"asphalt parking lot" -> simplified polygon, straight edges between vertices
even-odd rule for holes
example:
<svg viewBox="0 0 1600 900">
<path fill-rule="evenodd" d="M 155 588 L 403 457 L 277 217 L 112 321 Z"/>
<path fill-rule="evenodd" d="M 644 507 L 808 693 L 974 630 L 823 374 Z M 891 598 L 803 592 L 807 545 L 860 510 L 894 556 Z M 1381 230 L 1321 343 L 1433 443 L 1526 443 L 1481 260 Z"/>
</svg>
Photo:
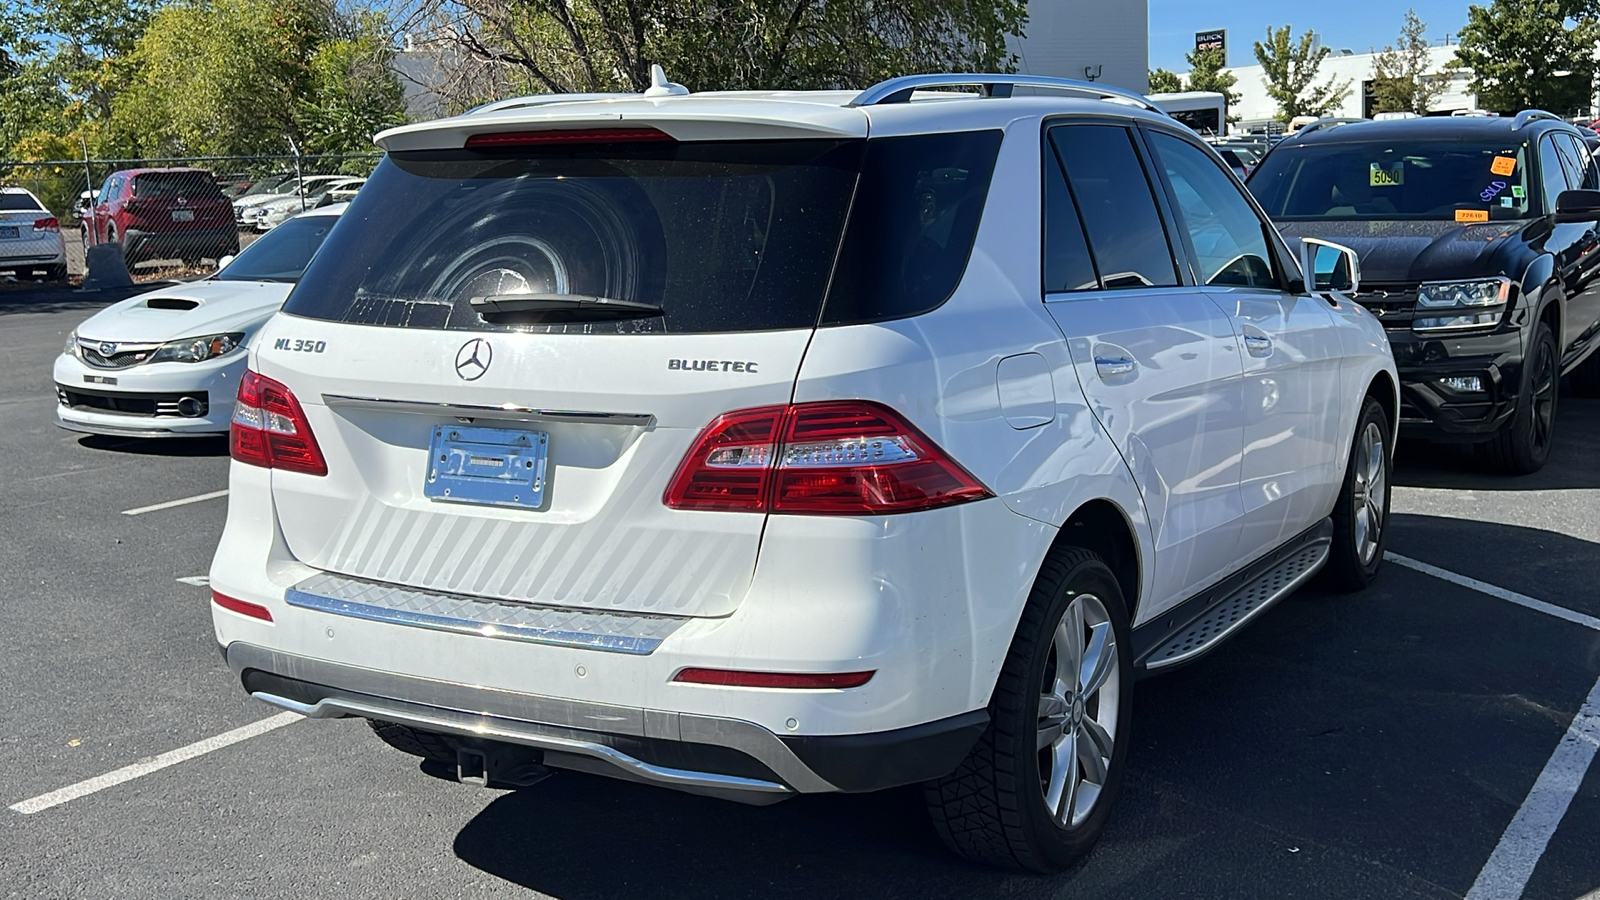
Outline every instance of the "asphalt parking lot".
<svg viewBox="0 0 1600 900">
<path fill-rule="evenodd" d="M 1543 472 L 1517 481 L 1481 474 L 1463 453 L 1402 444 L 1389 550 L 1397 555 L 1371 590 L 1349 598 L 1310 588 L 1285 601 L 1203 662 L 1138 686 L 1127 784 L 1110 828 L 1093 856 L 1073 875 L 1044 880 L 973 868 L 945 854 L 910 789 L 869 796 L 807 797 L 760 809 L 566 772 L 521 793 L 487 792 L 434 778 L 353 721 L 304 721 L 249 699 L 234 682 L 214 647 L 206 587 L 180 580 L 205 575 L 224 518 L 224 496 L 171 505 L 227 488 L 224 442 L 147 443 L 73 435 L 54 426 L 50 366 L 68 331 L 112 296 L 9 291 L 0 302 L 0 712 L 0 897 L 552 897 L 556 898 L 845 897 L 1457 897 L 1600 898 L 1600 765 L 1590 765 L 1600 726 L 1600 402 L 1563 398 L 1555 456 Z"/>
</svg>

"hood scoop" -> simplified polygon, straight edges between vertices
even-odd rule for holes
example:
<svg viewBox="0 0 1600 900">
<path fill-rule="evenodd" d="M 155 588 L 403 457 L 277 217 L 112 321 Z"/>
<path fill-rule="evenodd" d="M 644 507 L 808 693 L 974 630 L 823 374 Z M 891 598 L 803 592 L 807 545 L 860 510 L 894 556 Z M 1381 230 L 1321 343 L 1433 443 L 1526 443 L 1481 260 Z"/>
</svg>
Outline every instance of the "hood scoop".
<svg viewBox="0 0 1600 900">
<path fill-rule="evenodd" d="M 148 309 L 178 311 L 185 311 L 194 309 L 201 305 L 200 301 L 191 299 L 159 297 L 155 297 L 146 301 L 145 305 Z"/>
</svg>

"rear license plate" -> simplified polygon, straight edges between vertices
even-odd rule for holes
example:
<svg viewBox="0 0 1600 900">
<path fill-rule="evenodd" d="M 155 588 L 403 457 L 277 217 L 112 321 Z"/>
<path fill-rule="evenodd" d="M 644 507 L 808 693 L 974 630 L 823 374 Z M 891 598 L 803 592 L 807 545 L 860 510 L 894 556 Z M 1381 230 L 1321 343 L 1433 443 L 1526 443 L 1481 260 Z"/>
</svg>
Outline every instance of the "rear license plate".
<svg viewBox="0 0 1600 900">
<path fill-rule="evenodd" d="M 534 509 L 542 506 L 548 450 L 548 433 L 509 429 L 440 425 L 433 429 L 424 495 L 438 501 Z"/>
<path fill-rule="evenodd" d="M 0 239 L 14 239 L 20 237 L 19 226 L 0 226 Z"/>
<path fill-rule="evenodd" d="M 194 220 L 195 214 L 193 210 L 182 209 L 184 210 L 172 210 L 171 215 L 172 221 L 179 222 L 188 222 Z"/>
</svg>

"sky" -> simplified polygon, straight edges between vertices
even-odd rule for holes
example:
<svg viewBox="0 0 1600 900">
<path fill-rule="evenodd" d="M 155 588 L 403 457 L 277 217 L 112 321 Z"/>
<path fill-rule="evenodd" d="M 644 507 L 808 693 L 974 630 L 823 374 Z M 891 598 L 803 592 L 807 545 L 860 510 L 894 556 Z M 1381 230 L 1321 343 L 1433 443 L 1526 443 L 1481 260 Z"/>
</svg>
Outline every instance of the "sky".
<svg viewBox="0 0 1600 900">
<path fill-rule="evenodd" d="M 1468 0 L 1341 0 L 1311 4 L 1300 0 L 1223 0 L 1209 3 L 1202 0 L 1149 0 L 1149 65 L 1183 73 L 1189 68 L 1183 57 L 1193 48 L 1194 32 L 1221 28 L 1228 30 L 1228 65 L 1254 65 L 1252 42 L 1264 39 L 1268 26 L 1292 25 L 1296 36 L 1310 28 L 1322 35 L 1326 46 L 1363 52 L 1381 48 L 1396 41 L 1407 8 L 1414 9 L 1427 26 L 1429 40 L 1436 42 L 1455 33 L 1466 23 Z M 1478 0 L 1478 5 L 1488 5 L 1489 0 Z"/>
</svg>

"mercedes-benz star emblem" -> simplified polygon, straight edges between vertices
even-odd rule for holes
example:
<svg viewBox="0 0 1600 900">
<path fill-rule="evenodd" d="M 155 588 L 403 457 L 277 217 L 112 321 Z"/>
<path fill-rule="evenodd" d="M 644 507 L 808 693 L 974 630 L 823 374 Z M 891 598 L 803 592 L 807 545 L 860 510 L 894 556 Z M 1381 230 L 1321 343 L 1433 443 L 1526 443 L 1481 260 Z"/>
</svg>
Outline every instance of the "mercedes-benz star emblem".
<svg viewBox="0 0 1600 900">
<path fill-rule="evenodd" d="M 492 348 L 485 339 L 473 339 L 462 346 L 455 357 L 455 368 L 459 377 L 467 381 L 477 380 L 487 372 L 492 360 Z"/>
<path fill-rule="evenodd" d="M 118 347 L 117 343 L 108 342 L 104 342 L 99 345 L 100 355 L 104 357 L 110 357 L 116 354 Z"/>
</svg>

